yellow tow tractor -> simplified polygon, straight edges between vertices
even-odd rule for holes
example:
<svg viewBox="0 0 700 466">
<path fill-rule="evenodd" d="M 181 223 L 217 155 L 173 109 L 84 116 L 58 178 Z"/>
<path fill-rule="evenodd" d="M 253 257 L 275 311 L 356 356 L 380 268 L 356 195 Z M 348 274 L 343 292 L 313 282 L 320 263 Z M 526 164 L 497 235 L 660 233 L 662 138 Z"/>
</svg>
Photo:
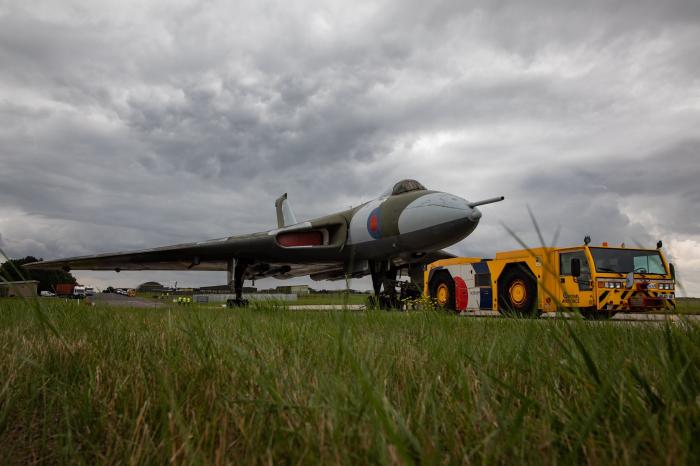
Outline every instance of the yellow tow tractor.
<svg viewBox="0 0 700 466">
<path fill-rule="evenodd" d="M 555 312 L 559 310 L 578 310 L 587 319 L 606 319 L 619 312 L 643 312 L 657 310 L 675 310 L 675 271 L 662 252 L 662 242 L 658 241 L 656 249 L 641 249 L 621 247 L 609 247 L 607 243 L 597 246 L 590 246 L 590 238 L 586 236 L 585 245 L 565 248 L 540 248 L 498 252 L 494 259 L 471 258 L 464 257 L 439 260 L 428 265 L 424 277 L 424 296 L 431 298 L 438 306 L 461 313 L 480 310 L 496 310 L 507 315 L 538 316 L 544 312 Z"/>
</svg>

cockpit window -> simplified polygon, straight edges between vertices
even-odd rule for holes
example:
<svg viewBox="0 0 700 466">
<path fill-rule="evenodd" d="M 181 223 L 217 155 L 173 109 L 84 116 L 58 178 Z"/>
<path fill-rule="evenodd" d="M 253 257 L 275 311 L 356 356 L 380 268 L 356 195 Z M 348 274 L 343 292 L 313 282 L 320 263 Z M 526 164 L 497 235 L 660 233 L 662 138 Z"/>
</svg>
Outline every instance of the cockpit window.
<svg viewBox="0 0 700 466">
<path fill-rule="evenodd" d="M 410 179 L 406 179 L 398 182 L 393 187 L 388 189 L 382 193 L 379 197 L 384 198 L 391 196 L 413 191 L 427 190 L 422 184 L 415 180 Z"/>
<path fill-rule="evenodd" d="M 392 190 L 391 195 L 396 195 L 412 191 L 427 190 L 422 184 L 415 180 L 410 179 L 402 180 L 395 184 Z"/>
</svg>

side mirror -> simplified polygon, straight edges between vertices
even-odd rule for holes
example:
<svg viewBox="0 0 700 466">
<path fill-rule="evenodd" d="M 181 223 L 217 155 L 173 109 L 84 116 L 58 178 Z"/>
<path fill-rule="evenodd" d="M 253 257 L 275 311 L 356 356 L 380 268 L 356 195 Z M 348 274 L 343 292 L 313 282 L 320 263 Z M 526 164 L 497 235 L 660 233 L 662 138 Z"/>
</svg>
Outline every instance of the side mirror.
<svg viewBox="0 0 700 466">
<path fill-rule="evenodd" d="M 674 281 L 676 280 L 676 276 L 674 264 L 673 263 L 669 263 L 670 273 Z"/>
<path fill-rule="evenodd" d="M 581 273 L 581 264 L 580 259 L 574 257 L 571 261 L 571 273 L 573 277 L 580 277 Z"/>
</svg>

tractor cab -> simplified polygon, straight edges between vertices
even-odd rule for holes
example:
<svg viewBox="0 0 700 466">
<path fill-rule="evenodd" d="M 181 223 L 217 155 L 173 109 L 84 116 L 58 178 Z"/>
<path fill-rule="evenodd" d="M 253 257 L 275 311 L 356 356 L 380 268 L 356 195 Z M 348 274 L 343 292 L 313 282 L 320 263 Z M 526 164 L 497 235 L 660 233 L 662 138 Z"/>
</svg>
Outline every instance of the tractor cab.
<svg viewBox="0 0 700 466">
<path fill-rule="evenodd" d="M 673 309 L 675 301 L 675 288 L 673 266 L 667 262 L 660 248 L 654 249 L 636 249 L 621 247 L 609 247 L 604 243 L 600 246 L 585 246 L 575 251 L 563 251 L 559 252 L 561 281 L 560 296 L 562 306 L 594 309 L 598 311 L 644 311 L 656 309 Z"/>
</svg>

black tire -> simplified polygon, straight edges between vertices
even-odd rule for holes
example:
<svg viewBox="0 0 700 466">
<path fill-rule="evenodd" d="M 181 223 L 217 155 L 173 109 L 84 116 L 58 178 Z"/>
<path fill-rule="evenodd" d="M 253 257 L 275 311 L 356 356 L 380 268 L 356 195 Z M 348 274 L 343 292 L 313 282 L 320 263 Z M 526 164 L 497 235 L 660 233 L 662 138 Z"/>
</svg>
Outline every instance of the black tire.
<svg viewBox="0 0 700 466">
<path fill-rule="evenodd" d="M 227 302 L 227 307 L 230 308 L 235 308 L 246 307 L 249 305 L 249 301 L 245 299 L 228 299 Z"/>
<path fill-rule="evenodd" d="M 380 295 L 372 295 L 367 298 L 367 307 L 373 309 L 384 310 L 388 311 L 393 310 L 400 310 L 400 303 L 396 297 L 392 297 L 383 293 L 378 294 Z"/>
<path fill-rule="evenodd" d="M 594 309 L 581 309 L 580 312 L 583 318 L 587 320 L 598 321 L 609 320 L 617 313 L 610 311 L 603 310 L 599 311 Z"/>
<path fill-rule="evenodd" d="M 536 280 L 530 271 L 522 266 L 516 268 L 512 268 L 505 272 L 499 282 L 498 298 L 499 312 L 504 315 L 522 317 L 537 317 L 541 314 L 537 307 L 537 289 Z"/>
<path fill-rule="evenodd" d="M 435 274 L 431 280 L 430 285 L 430 297 L 440 307 L 446 310 L 454 312 L 456 308 L 455 295 L 455 288 L 454 281 L 448 271 L 440 271 Z"/>
</svg>

